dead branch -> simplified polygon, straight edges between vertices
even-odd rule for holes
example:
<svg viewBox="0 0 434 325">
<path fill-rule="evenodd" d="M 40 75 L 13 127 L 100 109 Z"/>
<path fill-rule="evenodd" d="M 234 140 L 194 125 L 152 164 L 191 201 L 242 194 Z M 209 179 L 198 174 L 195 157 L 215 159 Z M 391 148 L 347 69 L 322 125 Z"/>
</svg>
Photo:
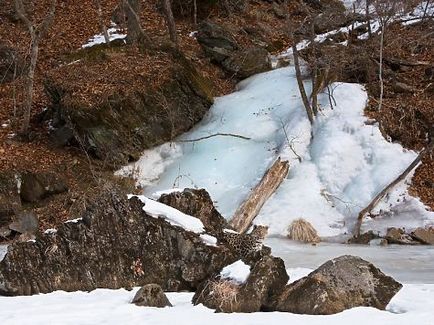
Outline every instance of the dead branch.
<svg viewBox="0 0 434 325">
<path fill-rule="evenodd" d="M 251 138 L 240 135 L 228 133 L 217 133 L 194 139 L 190 139 L 178 140 L 178 142 L 195 142 L 207 139 L 218 136 L 222 136 L 233 137 L 242 139 L 247 140 L 251 140 Z"/>
<path fill-rule="evenodd" d="M 397 185 L 406 178 L 413 169 L 417 167 L 421 160 L 424 154 L 431 151 L 434 145 L 434 142 L 430 142 L 430 144 L 422 150 L 409 166 L 395 179 L 390 183 L 381 191 L 377 194 L 371 202 L 359 213 L 356 225 L 353 233 L 354 237 L 360 236 L 361 226 L 365 215 L 371 212 L 387 193 L 388 193 Z"/>
</svg>

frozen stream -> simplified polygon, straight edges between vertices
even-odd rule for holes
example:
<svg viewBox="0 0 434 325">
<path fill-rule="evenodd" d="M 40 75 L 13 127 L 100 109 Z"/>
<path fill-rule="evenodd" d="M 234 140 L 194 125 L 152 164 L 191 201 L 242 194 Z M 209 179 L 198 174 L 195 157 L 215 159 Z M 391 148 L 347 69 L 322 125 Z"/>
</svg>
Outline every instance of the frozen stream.
<svg viewBox="0 0 434 325">
<path fill-rule="evenodd" d="M 272 248 L 273 255 L 281 257 L 284 261 L 287 268 L 305 268 L 314 269 L 330 259 L 343 255 L 353 255 L 358 256 L 371 262 L 387 274 L 404 283 L 429 283 L 434 284 L 434 246 L 412 246 L 390 245 L 385 247 L 379 246 L 353 245 L 349 245 L 329 243 L 321 243 L 316 246 L 301 244 L 285 239 L 279 238 L 268 238 L 265 243 Z"/>
</svg>

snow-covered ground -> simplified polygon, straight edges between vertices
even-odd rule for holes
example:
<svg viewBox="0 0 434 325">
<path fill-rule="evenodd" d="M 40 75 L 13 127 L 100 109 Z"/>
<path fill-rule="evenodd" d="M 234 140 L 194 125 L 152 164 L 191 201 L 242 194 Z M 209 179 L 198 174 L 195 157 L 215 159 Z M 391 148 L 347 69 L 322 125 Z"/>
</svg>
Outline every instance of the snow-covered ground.
<svg viewBox="0 0 434 325">
<path fill-rule="evenodd" d="M 138 162 L 123 169 L 118 173 L 133 174 L 144 188 L 144 194 L 151 197 L 154 192 L 174 188 L 195 187 L 207 189 L 222 214 L 229 218 L 259 180 L 277 156 L 290 160 L 290 173 L 278 190 L 266 204 L 257 218 L 256 223 L 270 225 L 270 235 L 286 235 L 288 225 L 295 219 L 302 217 L 311 222 L 322 237 L 340 237 L 351 232 L 357 215 L 383 187 L 399 175 L 416 156 L 415 152 L 404 150 L 399 144 L 386 141 L 376 124 L 366 123 L 363 111 L 368 97 L 362 86 L 355 84 L 335 83 L 330 86 L 333 97 L 331 110 L 329 96 L 324 93 L 319 96 L 321 111 L 312 129 L 301 102 L 293 66 L 257 75 L 241 82 L 234 93 L 218 98 L 203 121 L 191 131 L 181 136 L 178 140 L 196 139 L 218 133 L 229 133 L 251 138 L 247 140 L 237 137 L 217 136 L 191 143 L 175 141 L 145 152 Z M 375 212 L 381 215 L 364 223 L 364 227 L 383 233 L 388 226 L 406 226 L 407 229 L 434 224 L 434 213 L 426 211 L 420 201 L 408 195 L 406 184 L 402 184 L 381 203 Z M 307 92 L 311 84 L 306 80 Z"/>
<path fill-rule="evenodd" d="M 434 285 L 428 285 L 406 284 L 392 300 L 385 311 L 364 307 L 354 308 L 334 315 L 324 316 L 300 315 L 278 312 L 242 314 L 228 314 L 216 313 L 202 305 L 195 306 L 191 305 L 192 293 L 168 293 L 168 298 L 174 306 L 161 309 L 155 308 L 138 307 L 130 303 L 138 288 L 131 291 L 122 289 L 118 290 L 98 289 L 89 293 L 83 292 L 68 293 L 61 291 L 29 297 L 0 297 L 0 323 L 5 325 L 44 324 L 72 325 L 111 324 L 132 324 L 161 325 L 173 324 L 182 325 L 244 324 L 253 325 L 271 324 L 314 325 L 333 324 L 337 325 L 344 324 L 360 325 L 373 324 L 383 324 L 406 325 L 410 324 L 433 325 L 434 295 Z M 288 269 L 289 273 L 299 276 L 308 272 L 308 270 Z"/>
<path fill-rule="evenodd" d="M 112 41 L 118 39 L 122 39 L 126 38 L 126 34 L 122 33 L 121 31 L 116 24 L 112 22 L 111 27 L 107 28 L 107 32 L 109 37 L 109 40 Z M 105 39 L 103 34 L 101 33 L 93 36 L 89 39 L 87 43 L 83 44 L 82 47 L 83 48 L 91 47 L 95 45 L 105 43 Z"/>
</svg>

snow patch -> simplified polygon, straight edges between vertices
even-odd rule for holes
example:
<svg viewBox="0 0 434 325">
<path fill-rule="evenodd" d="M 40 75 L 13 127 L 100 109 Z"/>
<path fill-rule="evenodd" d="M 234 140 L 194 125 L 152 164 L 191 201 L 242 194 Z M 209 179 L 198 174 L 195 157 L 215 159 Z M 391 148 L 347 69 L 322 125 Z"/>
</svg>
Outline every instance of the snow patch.
<svg viewBox="0 0 434 325">
<path fill-rule="evenodd" d="M 55 234 L 57 233 L 57 229 L 51 228 L 46 230 L 45 229 L 44 234 L 50 235 Z"/>
<path fill-rule="evenodd" d="M 78 222 L 83 220 L 81 217 L 80 218 L 72 219 L 66 221 L 63 223 L 78 223 Z"/>
<path fill-rule="evenodd" d="M 208 234 L 201 234 L 200 237 L 205 244 L 209 246 L 217 247 L 217 238 Z"/>
<path fill-rule="evenodd" d="M 220 274 L 221 278 L 230 280 L 238 284 L 244 284 L 247 280 L 250 274 L 250 266 L 245 264 L 243 261 L 239 260 L 223 268 Z"/>
<path fill-rule="evenodd" d="M 175 188 L 171 188 L 173 189 L 168 189 L 154 192 L 153 194 L 152 192 L 152 198 L 157 200 L 158 199 L 163 195 L 165 194 L 169 194 L 178 192 L 182 192 L 183 190 L 184 189 Z"/>
<path fill-rule="evenodd" d="M 191 231 L 196 233 L 200 233 L 204 232 L 204 225 L 199 219 L 189 215 L 185 214 L 178 210 L 169 206 L 153 200 L 146 197 L 142 195 L 137 196 L 133 195 L 129 195 L 127 198 L 136 197 L 144 204 L 143 209 L 147 214 L 155 218 L 162 217 L 172 225 L 181 227 L 188 231 Z"/>
<path fill-rule="evenodd" d="M 122 39 L 126 38 L 127 35 L 122 33 L 121 32 L 117 25 L 113 22 L 111 22 L 111 27 L 107 29 L 108 37 L 109 35 L 109 40 L 112 41 L 116 39 Z M 93 46 L 99 44 L 105 43 L 105 39 L 103 34 L 101 33 L 102 34 L 97 34 L 91 37 L 86 44 L 82 45 L 82 48 L 92 47 Z"/>
</svg>

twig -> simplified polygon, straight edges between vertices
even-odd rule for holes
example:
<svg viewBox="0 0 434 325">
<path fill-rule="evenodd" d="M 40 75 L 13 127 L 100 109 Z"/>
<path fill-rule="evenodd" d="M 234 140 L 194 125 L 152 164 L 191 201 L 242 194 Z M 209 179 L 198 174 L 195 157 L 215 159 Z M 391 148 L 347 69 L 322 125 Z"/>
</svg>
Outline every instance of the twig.
<svg viewBox="0 0 434 325">
<path fill-rule="evenodd" d="M 247 140 L 251 140 L 251 138 L 240 135 L 228 133 L 217 133 L 194 139 L 177 140 L 179 141 L 177 142 L 195 142 L 207 139 L 218 136 L 222 136 L 233 137 L 242 139 Z"/>
</svg>

